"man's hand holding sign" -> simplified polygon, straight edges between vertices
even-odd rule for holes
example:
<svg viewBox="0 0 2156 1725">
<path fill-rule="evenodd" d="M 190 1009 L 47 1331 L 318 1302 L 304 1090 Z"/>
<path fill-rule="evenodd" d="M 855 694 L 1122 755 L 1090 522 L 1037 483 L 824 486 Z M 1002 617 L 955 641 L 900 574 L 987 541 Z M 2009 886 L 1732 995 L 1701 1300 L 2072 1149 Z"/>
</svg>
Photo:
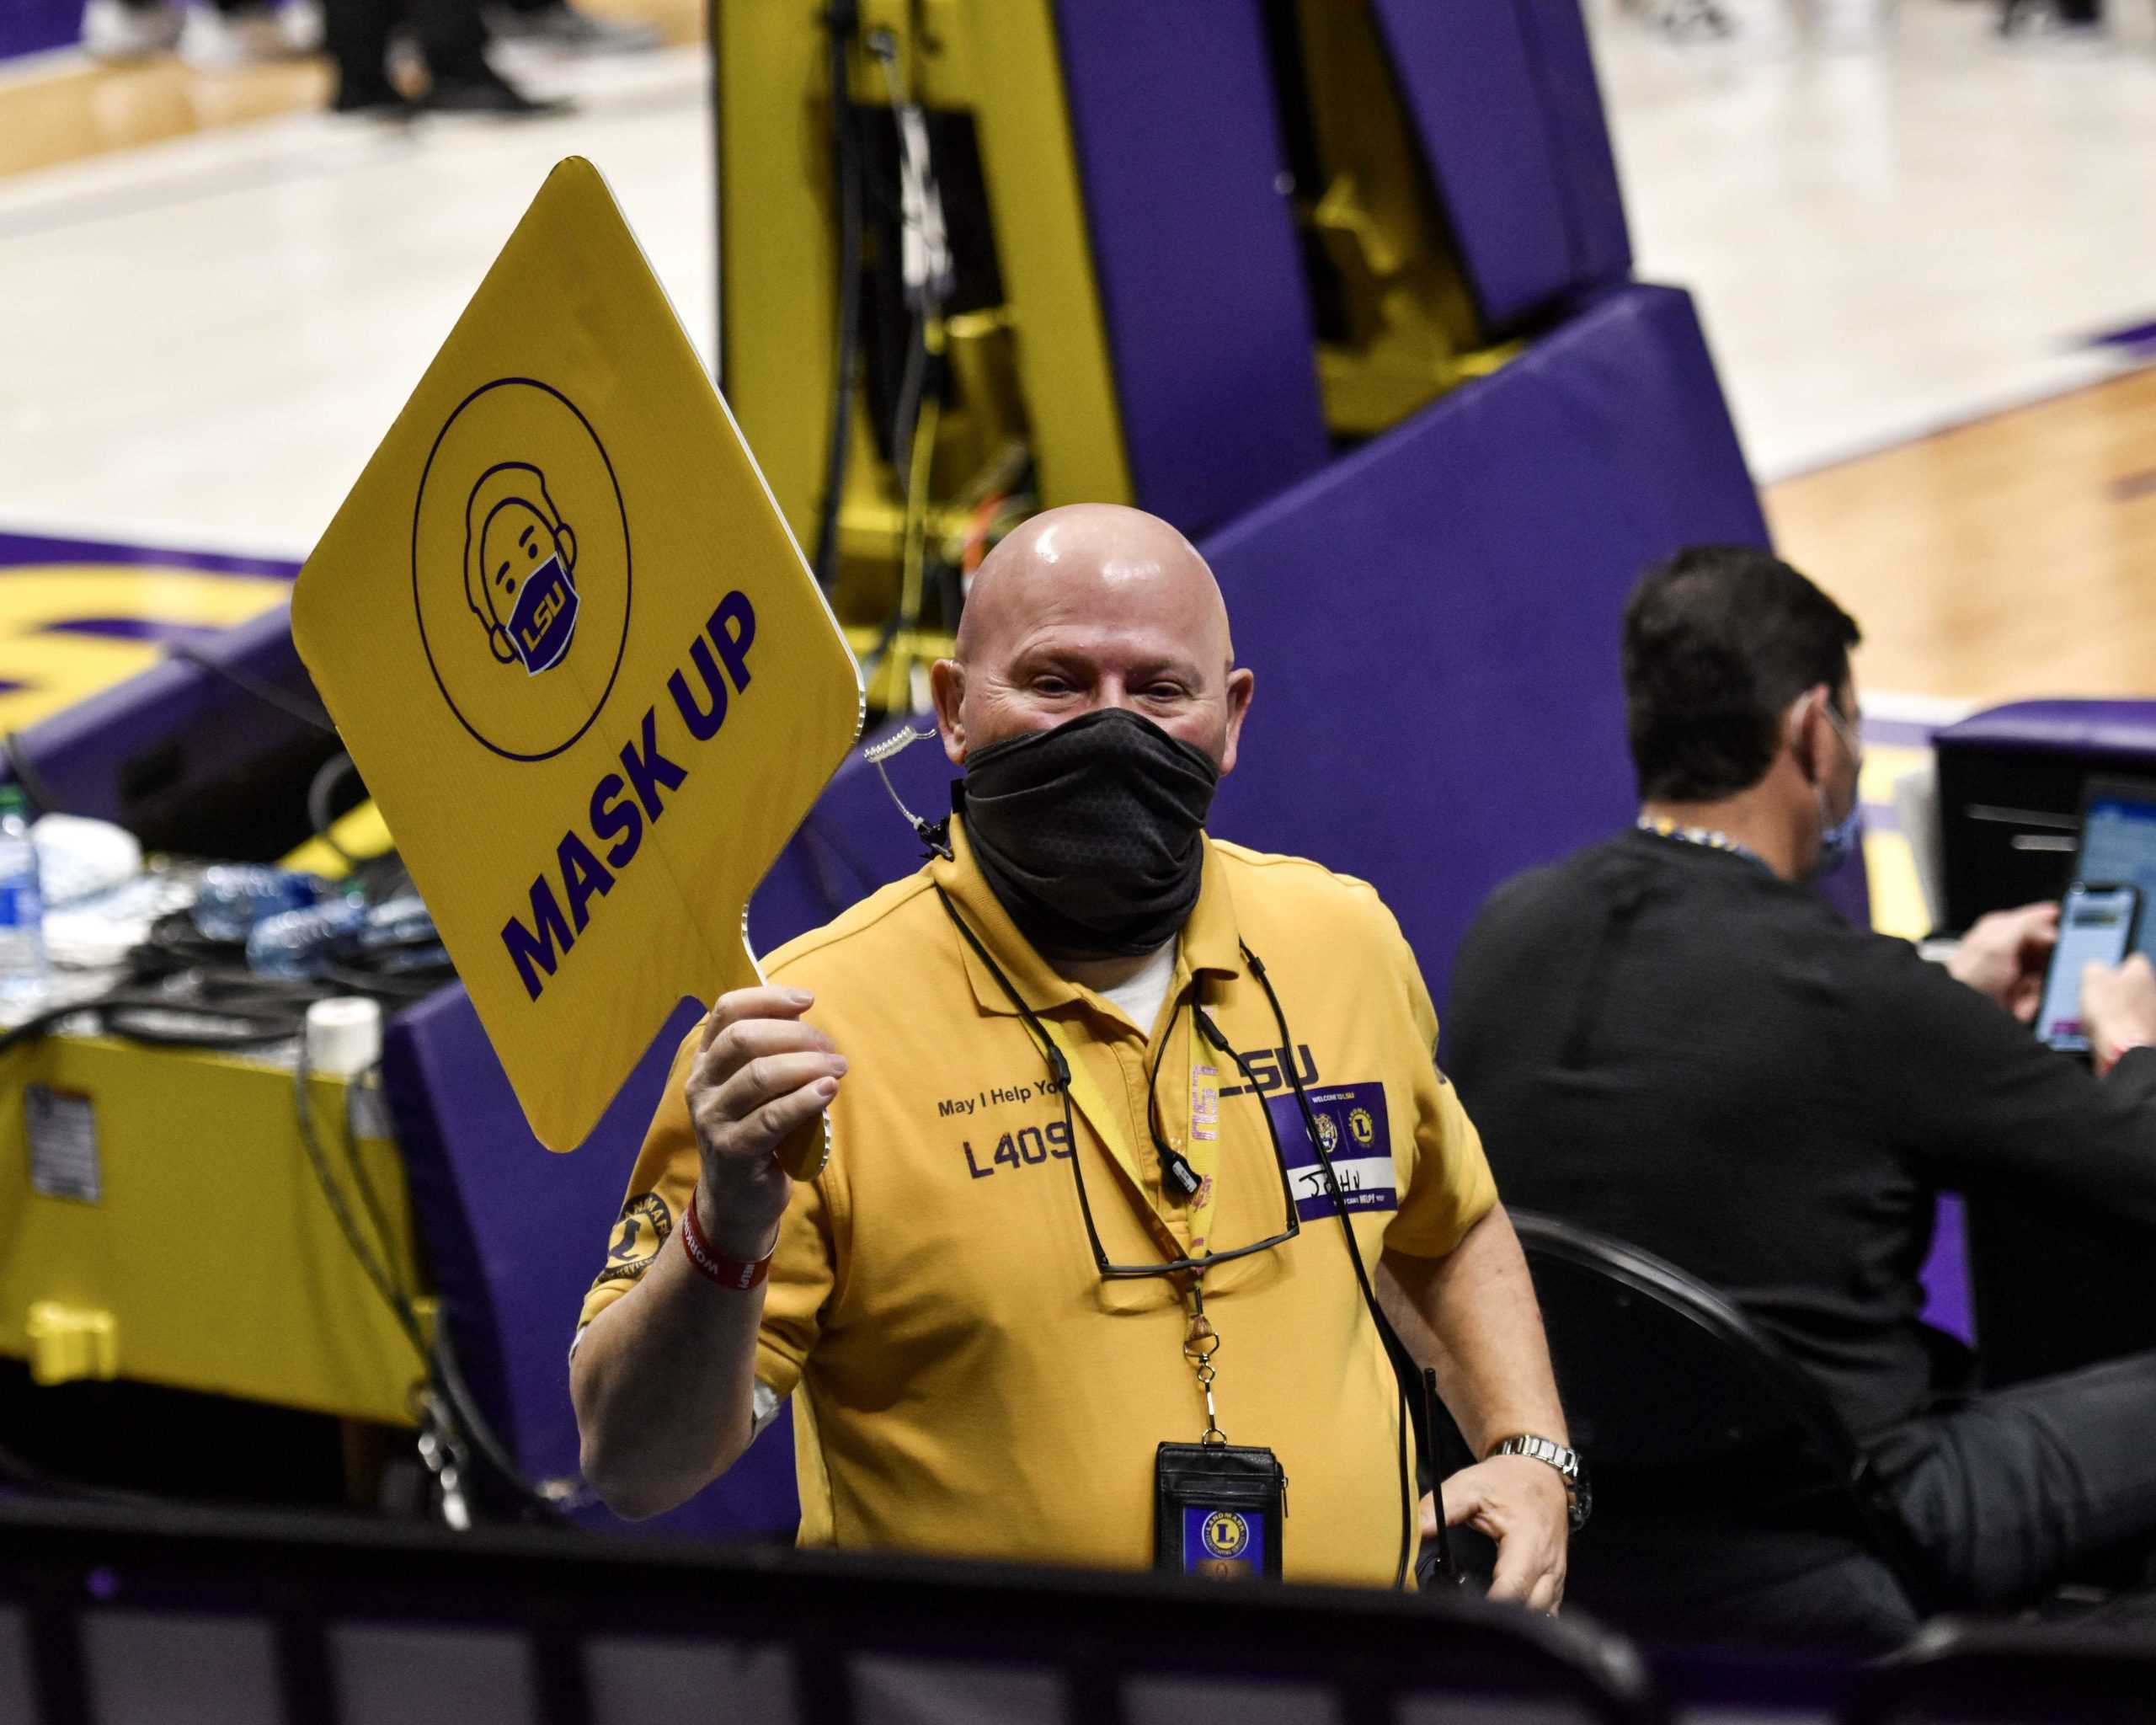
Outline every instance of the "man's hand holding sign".
<svg viewBox="0 0 2156 1725">
<path fill-rule="evenodd" d="M 702 1233 L 726 1259 L 751 1264 L 770 1258 L 792 1186 L 777 1151 L 814 1125 L 836 1093 L 848 1063 L 828 1036 L 803 1017 L 814 1001 L 806 991 L 761 986 L 723 996 L 704 1023 L 686 1090 L 702 1167 L 693 1211 Z"/>
<path fill-rule="evenodd" d="M 572 158 L 551 176 L 303 570 L 294 602 L 294 637 L 427 902 L 537 1138 L 564 1151 L 583 1139 L 675 1005 L 761 982 L 741 937 L 746 900 L 857 734 L 862 700 L 856 665 L 728 414 L 595 170 Z M 820 1163 L 823 1139 L 797 1108 L 786 1160 L 801 1173 Z"/>
</svg>

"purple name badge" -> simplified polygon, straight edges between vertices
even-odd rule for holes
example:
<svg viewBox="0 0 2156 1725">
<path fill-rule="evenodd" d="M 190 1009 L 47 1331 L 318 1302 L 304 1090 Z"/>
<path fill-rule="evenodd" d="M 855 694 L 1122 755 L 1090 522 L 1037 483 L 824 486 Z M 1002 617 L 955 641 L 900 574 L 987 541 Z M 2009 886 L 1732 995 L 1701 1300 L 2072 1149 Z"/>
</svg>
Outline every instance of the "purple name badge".
<svg viewBox="0 0 2156 1725">
<path fill-rule="evenodd" d="M 1385 1096 L 1382 1083 L 1370 1082 L 1311 1089 L 1308 1095 L 1320 1136 L 1348 1211 L 1398 1210 L 1398 1198 Z M 1273 1112 L 1299 1217 L 1306 1222 L 1336 1214 L 1326 1175 L 1292 1090 L 1270 1096 L 1267 1103 Z"/>
</svg>

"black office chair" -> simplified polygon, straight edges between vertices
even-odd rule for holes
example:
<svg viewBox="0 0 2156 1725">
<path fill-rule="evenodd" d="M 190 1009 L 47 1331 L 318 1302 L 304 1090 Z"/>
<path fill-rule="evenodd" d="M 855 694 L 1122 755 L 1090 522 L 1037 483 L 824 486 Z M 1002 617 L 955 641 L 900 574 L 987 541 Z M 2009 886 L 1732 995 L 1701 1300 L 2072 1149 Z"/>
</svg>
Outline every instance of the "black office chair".
<svg viewBox="0 0 2156 1725">
<path fill-rule="evenodd" d="M 1605 1620 L 1664 1638 L 1733 1634 L 1874 1647 L 1898 1645 L 1934 1603 L 1934 1584 L 1905 1527 L 1819 1383 L 1729 1300 L 1674 1266 L 1629 1245 L 1541 1215 L 1511 1213 L 1534 1279 L 1572 1437 L 1589 1462 L 1595 1498 L 1593 1520 L 1573 1546 L 1568 1596 Z"/>
</svg>

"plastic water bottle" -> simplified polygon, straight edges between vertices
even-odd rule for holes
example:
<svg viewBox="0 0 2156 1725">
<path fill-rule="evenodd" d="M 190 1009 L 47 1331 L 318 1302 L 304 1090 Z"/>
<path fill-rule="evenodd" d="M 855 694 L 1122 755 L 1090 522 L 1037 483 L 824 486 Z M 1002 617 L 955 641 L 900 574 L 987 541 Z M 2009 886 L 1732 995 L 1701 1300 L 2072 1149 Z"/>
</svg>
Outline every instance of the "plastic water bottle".
<svg viewBox="0 0 2156 1725">
<path fill-rule="evenodd" d="M 191 916 L 197 931 L 207 939 L 235 942 L 245 940 L 257 924 L 270 916 L 311 906 L 324 897 L 328 884 L 319 877 L 259 864 L 214 865 L 204 872 Z"/>
<path fill-rule="evenodd" d="M 51 970 L 43 934 L 43 904 L 36 850 L 29 831 L 26 799 L 19 786 L 0 783 L 0 1005 L 19 1008 L 41 1001 L 49 990 Z"/>
<path fill-rule="evenodd" d="M 403 892 L 370 909 L 359 934 L 359 945 L 365 950 L 431 941 L 436 932 L 432 915 L 417 893 Z"/>
<path fill-rule="evenodd" d="M 246 950 L 248 965 L 259 975 L 285 978 L 305 978 L 318 975 L 330 959 L 334 946 L 357 933 L 366 922 L 366 912 L 361 905 L 342 899 L 332 899 L 307 908 L 284 911 L 264 918 L 248 934 Z"/>
</svg>

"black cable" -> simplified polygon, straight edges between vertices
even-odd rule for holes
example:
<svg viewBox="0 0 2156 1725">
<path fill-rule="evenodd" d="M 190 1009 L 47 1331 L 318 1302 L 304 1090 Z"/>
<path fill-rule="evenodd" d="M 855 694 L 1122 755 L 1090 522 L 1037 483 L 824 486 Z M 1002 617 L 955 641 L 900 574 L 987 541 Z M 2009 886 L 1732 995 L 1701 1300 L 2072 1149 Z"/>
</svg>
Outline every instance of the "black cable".
<svg viewBox="0 0 2156 1725">
<path fill-rule="evenodd" d="M 197 648 L 181 643 L 168 646 L 166 656 L 193 665 L 221 678 L 299 723 L 334 736 L 338 729 L 324 708 L 294 696 L 273 683 L 221 660 Z"/>
<path fill-rule="evenodd" d="M 259 1047 L 286 1040 L 294 1034 L 295 1017 L 280 1009 L 232 1002 L 200 1002 L 124 985 L 89 999 L 50 1007 L 0 1033 L 0 1053 L 41 1037 L 65 1021 L 85 1015 L 95 1018 L 104 1033 L 155 1047 L 224 1049 Z M 187 1030 L 145 1021 L 142 1015 L 179 1015 L 227 1021 L 214 1029 Z"/>
<path fill-rule="evenodd" d="M 302 1036 L 308 1007 L 321 999 L 355 995 L 374 999 L 389 1011 L 412 1005 L 456 976 L 438 942 L 430 935 L 329 957 L 313 977 L 285 978 L 261 975 L 246 967 L 238 943 L 211 940 L 196 932 L 186 911 L 158 918 L 148 938 L 128 953 L 125 975 L 109 989 L 86 999 L 55 1003 L 0 1033 L 0 1052 L 43 1036 L 67 1020 L 87 1017 L 107 1034 L 154 1047 L 236 1050 L 258 1049 Z M 208 1022 L 190 1026 L 173 1022 L 175 1016 Z"/>
<path fill-rule="evenodd" d="M 1336 1175 L 1303 1082 L 1294 1069 L 1292 1038 L 1279 1000 L 1262 964 L 1246 944 L 1238 946 L 1267 996 L 1283 1043 L 1283 1065 L 1313 1149 L 1324 1172 L 1364 1300 L 1385 1349 L 1399 1400 L 1398 1450 L 1401 1497 L 1401 1541 L 1394 1588 L 1403 1589 L 1412 1551 L 1415 1499 L 1407 1439 L 1413 1413 L 1393 1356 L 1396 1338 L 1377 1300 L 1348 1214 L 1345 1193 Z"/>
<path fill-rule="evenodd" d="M 355 1075 L 346 1085 L 341 1131 L 346 1162 L 371 1226 L 382 1248 L 382 1261 L 387 1276 L 392 1268 L 392 1232 L 386 1207 L 365 1166 L 354 1116 L 361 1092 L 362 1076 Z M 407 1310 L 414 1310 L 410 1290 L 392 1276 L 392 1279 Z"/>
<path fill-rule="evenodd" d="M 861 256 L 862 242 L 862 170 L 848 76 L 849 51 L 859 28 L 859 0 L 834 0 L 824 16 L 828 33 L 828 63 L 835 190 L 841 234 L 836 283 L 837 317 L 831 418 L 825 466 L 825 486 L 815 550 L 815 575 L 827 594 L 836 584 L 839 559 L 839 516 L 848 463 L 861 297 Z"/>
<path fill-rule="evenodd" d="M 312 830 L 349 869 L 357 869 L 360 860 L 347 851 L 334 836 L 330 803 L 334 791 L 344 777 L 356 775 L 356 766 L 350 752 L 340 752 L 323 762 L 311 778 L 307 795 L 307 810 Z"/>
<path fill-rule="evenodd" d="M 388 1264 L 389 1235 L 386 1209 L 364 1167 L 351 1119 L 351 1093 L 349 1090 L 345 1118 L 346 1154 L 366 1208 L 384 1247 L 379 1259 L 368 1244 L 333 1172 L 315 1125 L 307 1087 L 313 1073 L 303 1037 L 295 1065 L 295 1103 L 300 1137 L 310 1167 L 350 1252 L 365 1276 L 387 1305 L 445 1400 L 454 1419 L 484 1460 L 522 1502 L 552 1519 L 559 1519 L 559 1508 L 523 1476 L 478 1406 L 456 1363 L 449 1338 L 447 1306 L 439 1304 L 431 1343 L 412 1300 L 392 1274 Z"/>
<path fill-rule="evenodd" d="M 414 1306 L 364 1238 L 344 1193 L 335 1179 L 313 1121 L 307 1087 L 313 1073 L 304 1036 L 301 1037 L 294 1071 L 295 1108 L 301 1144 L 321 1192 L 355 1262 L 387 1305 L 423 1365 L 430 1359 L 430 1347 Z"/>
</svg>

